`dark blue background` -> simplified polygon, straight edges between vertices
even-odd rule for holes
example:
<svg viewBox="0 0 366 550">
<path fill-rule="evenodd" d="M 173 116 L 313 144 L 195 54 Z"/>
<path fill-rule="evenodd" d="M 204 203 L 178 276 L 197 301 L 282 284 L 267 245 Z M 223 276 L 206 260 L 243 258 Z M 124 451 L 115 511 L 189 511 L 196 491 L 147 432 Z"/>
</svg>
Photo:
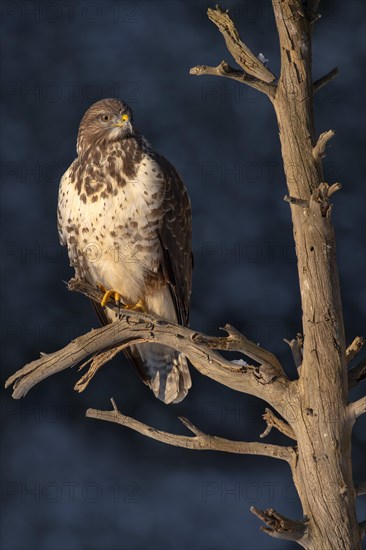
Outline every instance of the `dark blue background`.
<svg viewBox="0 0 366 550">
<path fill-rule="evenodd" d="M 283 340 L 301 330 L 301 314 L 289 206 L 283 200 L 285 189 L 276 122 L 269 100 L 253 90 L 224 79 L 189 76 L 189 68 L 197 64 L 217 64 L 223 59 L 231 62 L 222 37 L 206 17 L 207 2 L 169 1 L 70 1 L 6 2 L 1 4 L 2 32 L 2 166 L 2 305 L 1 340 L 3 359 L 2 380 L 42 352 L 51 352 L 98 323 L 84 297 L 68 293 L 62 281 L 72 276 L 65 250 L 59 247 L 56 226 L 58 180 L 75 156 L 76 135 L 80 118 L 92 102 L 104 97 L 119 96 L 132 106 L 137 127 L 179 170 L 192 198 L 195 264 L 192 302 L 191 327 L 216 334 L 217 327 L 229 322 L 278 355 L 290 376 L 295 376 L 291 355 Z M 109 398 L 113 396 L 123 411 L 160 428 L 186 434 L 176 417 L 186 416 L 207 432 L 244 440 L 256 440 L 263 429 L 263 401 L 228 390 L 193 371 L 193 387 L 187 399 L 178 406 L 164 407 L 138 379 L 126 361 L 121 357 L 102 369 L 81 396 L 72 390 L 79 376 L 76 368 L 45 381 L 20 402 L 11 400 L 9 391 L 2 393 L 2 519 L 1 548 L 8 550 L 107 549 L 146 550 L 295 548 L 292 544 L 271 539 L 259 531 L 260 522 L 248 511 L 252 504 L 261 508 L 271 506 L 296 519 L 302 516 L 286 464 L 271 459 L 196 452 L 164 446 L 117 426 L 83 418 L 86 407 L 110 408 Z M 334 212 L 347 341 L 365 330 L 365 73 L 365 4 L 361 0 L 346 2 L 321 2 L 322 19 L 317 23 L 314 38 L 314 79 L 338 65 L 340 77 L 316 96 L 316 125 L 319 133 L 332 127 L 336 132 L 324 162 L 327 182 L 341 181 L 343 188 L 334 198 Z M 270 1 L 227 2 L 243 38 L 256 54 L 263 52 L 275 74 L 279 74 L 278 44 Z M 360 420 L 354 431 L 354 477 L 357 482 L 365 480 L 362 452 L 366 425 Z M 267 441 L 284 442 L 279 435 L 271 434 Z"/>
</svg>

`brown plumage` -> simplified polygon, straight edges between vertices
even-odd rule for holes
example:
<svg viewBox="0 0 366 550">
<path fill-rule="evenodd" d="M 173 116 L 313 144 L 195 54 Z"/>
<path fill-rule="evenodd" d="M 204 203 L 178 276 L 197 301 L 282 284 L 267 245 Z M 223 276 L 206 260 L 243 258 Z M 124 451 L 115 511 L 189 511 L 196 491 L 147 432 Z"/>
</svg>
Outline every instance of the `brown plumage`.
<svg viewBox="0 0 366 550">
<path fill-rule="evenodd" d="M 188 323 L 192 273 L 190 201 L 183 183 L 173 166 L 162 156 L 152 150 L 150 144 L 133 126 L 131 109 L 124 103 L 115 99 L 106 99 L 93 104 L 85 114 L 80 124 L 77 143 L 77 157 L 61 179 L 59 194 L 58 224 L 61 243 L 67 245 L 70 263 L 75 269 L 76 276 L 118 292 L 124 304 L 142 303 L 144 310 L 167 320 L 185 325 Z M 152 389 L 157 397 L 167 403 L 179 402 L 186 396 L 191 383 L 186 357 L 170 348 L 157 343 L 131 346 L 126 352 L 142 378 Z M 103 324 L 114 321 L 117 315 L 95 302 L 94 306 Z"/>
</svg>

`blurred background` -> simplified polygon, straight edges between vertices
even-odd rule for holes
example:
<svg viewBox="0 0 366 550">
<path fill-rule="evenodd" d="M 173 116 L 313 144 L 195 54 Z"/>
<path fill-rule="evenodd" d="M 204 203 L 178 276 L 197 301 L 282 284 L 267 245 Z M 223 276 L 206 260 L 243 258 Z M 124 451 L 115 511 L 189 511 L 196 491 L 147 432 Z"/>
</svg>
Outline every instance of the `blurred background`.
<svg viewBox="0 0 366 550">
<path fill-rule="evenodd" d="M 191 319 L 191 328 L 215 334 L 227 321 L 279 356 L 290 377 L 296 376 L 290 351 L 283 338 L 292 338 L 301 328 L 301 313 L 289 205 L 282 200 L 286 192 L 275 116 L 267 98 L 230 80 L 189 76 L 189 68 L 198 64 L 216 65 L 223 59 L 232 62 L 221 35 L 205 15 L 212 3 L 196 1 L 4 1 L 1 5 L 2 74 L 1 97 L 2 318 L 1 322 L 2 384 L 9 375 L 44 352 L 52 352 L 98 324 L 86 298 L 68 292 L 64 283 L 73 275 L 65 250 L 60 247 L 55 224 L 59 179 L 74 158 L 78 126 L 83 113 L 93 102 L 106 97 L 119 97 L 131 105 L 137 127 L 178 169 L 190 193 L 193 212 L 193 244 L 195 259 Z M 302 516 L 287 464 L 266 458 L 198 452 L 168 447 L 113 424 L 84 418 L 87 407 L 109 409 L 112 395 L 122 411 L 163 430 L 187 434 L 176 417 L 185 416 L 206 432 L 240 440 L 256 440 L 265 427 L 262 417 L 266 403 L 223 387 L 193 371 L 193 387 L 182 404 L 165 407 L 137 377 L 123 356 L 102 368 L 82 395 L 72 389 L 80 374 L 73 368 L 42 382 L 21 401 L 12 401 L 10 391 L 2 391 L 1 412 L 1 548 L 5 550 L 116 550 L 173 550 L 293 549 L 295 545 L 272 539 L 259 530 L 260 522 L 249 511 L 250 506 L 271 507 L 295 519 Z M 316 131 L 336 130 L 325 160 L 326 182 L 340 181 L 344 188 L 334 196 L 334 213 L 347 342 L 365 331 L 365 3 L 360 0 L 323 2 L 319 5 L 322 16 L 314 32 L 314 80 L 338 65 L 341 75 L 316 95 Z M 279 70 L 279 50 L 270 1 L 224 2 L 231 11 L 242 37 L 255 54 L 263 53 L 275 75 Z M 354 431 L 354 481 L 365 481 L 364 445 L 365 418 L 359 420 Z M 283 444 L 286 440 L 272 431 L 266 441 Z M 365 518 L 366 508 L 359 498 L 360 520 Z"/>
</svg>

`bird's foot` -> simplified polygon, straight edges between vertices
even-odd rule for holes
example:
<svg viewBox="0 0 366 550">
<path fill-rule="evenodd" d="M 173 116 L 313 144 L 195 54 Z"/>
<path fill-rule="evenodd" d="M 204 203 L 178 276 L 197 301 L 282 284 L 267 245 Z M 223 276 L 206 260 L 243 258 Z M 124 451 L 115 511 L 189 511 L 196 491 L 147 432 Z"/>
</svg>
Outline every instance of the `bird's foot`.
<svg viewBox="0 0 366 550">
<path fill-rule="evenodd" d="M 106 290 L 104 286 L 102 284 L 98 283 L 97 285 L 99 289 L 103 292 L 104 292 L 104 295 L 100 303 L 102 307 L 106 307 L 105 306 L 110 299 L 114 299 L 116 306 L 120 306 L 121 296 L 118 291 L 112 290 Z"/>
<path fill-rule="evenodd" d="M 98 283 L 97 286 L 104 294 L 104 295 L 100 303 L 103 308 L 110 299 L 113 299 L 116 305 L 124 309 L 129 310 L 136 311 L 145 312 L 145 306 L 144 301 L 140 299 L 137 303 L 133 304 L 127 304 L 122 301 L 122 297 L 118 291 L 112 290 L 108 290 L 100 283 Z"/>
<path fill-rule="evenodd" d="M 136 311 L 145 312 L 145 305 L 143 301 L 144 300 L 140 300 L 135 304 L 122 304 L 122 308 L 129 310 Z"/>
</svg>

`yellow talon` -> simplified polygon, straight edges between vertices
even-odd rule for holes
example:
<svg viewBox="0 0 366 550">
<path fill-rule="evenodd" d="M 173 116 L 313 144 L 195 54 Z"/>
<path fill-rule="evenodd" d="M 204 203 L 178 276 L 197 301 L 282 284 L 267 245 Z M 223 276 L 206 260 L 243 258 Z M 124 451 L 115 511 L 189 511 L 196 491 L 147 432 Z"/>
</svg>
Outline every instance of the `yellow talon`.
<svg viewBox="0 0 366 550">
<path fill-rule="evenodd" d="M 105 306 L 110 299 L 112 296 L 117 307 L 119 304 L 121 299 L 121 295 L 116 291 L 112 290 L 107 291 L 103 285 L 99 283 L 98 282 L 98 287 L 103 293 L 104 291 L 104 295 L 100 303 L 102 307 L 106 307 Z"/>
<path fill-rule="evenodd" d="M 118 306 L 121 299 L 121 295 L 116 291 L 112 290 L 108 290 L 110 291 L 106 291 L 101 302 L 101 306 L 104 307 L 112 296 L 114 297 L 114 301 L 116 305 L 117 306 Z"/>
<path fill-rule="evenodd" d="M 122 308 L 129 310 L 145 312 L 145 305 L 143 301 L 144 300 L 140 300 L 135 304 L 123 304 Z"/>
<path fill-rule="evenodd" d="M 112 296 L 116 305 L 116 306 L 120 306 L 127 310 L 139 311 L 144 312 L 145 310 L 145 305 L 143 300 L 139 300 L 136 304 L 127 304 L 123 303 L 122 298 L 118 291 L 111 290 L 107 290 L 101 283 L 97 283 L 97 287 L 104 293 L 104 295 L 100 303 L 102 307 L 106 307 L 105 306 Z"/>
</svg>

